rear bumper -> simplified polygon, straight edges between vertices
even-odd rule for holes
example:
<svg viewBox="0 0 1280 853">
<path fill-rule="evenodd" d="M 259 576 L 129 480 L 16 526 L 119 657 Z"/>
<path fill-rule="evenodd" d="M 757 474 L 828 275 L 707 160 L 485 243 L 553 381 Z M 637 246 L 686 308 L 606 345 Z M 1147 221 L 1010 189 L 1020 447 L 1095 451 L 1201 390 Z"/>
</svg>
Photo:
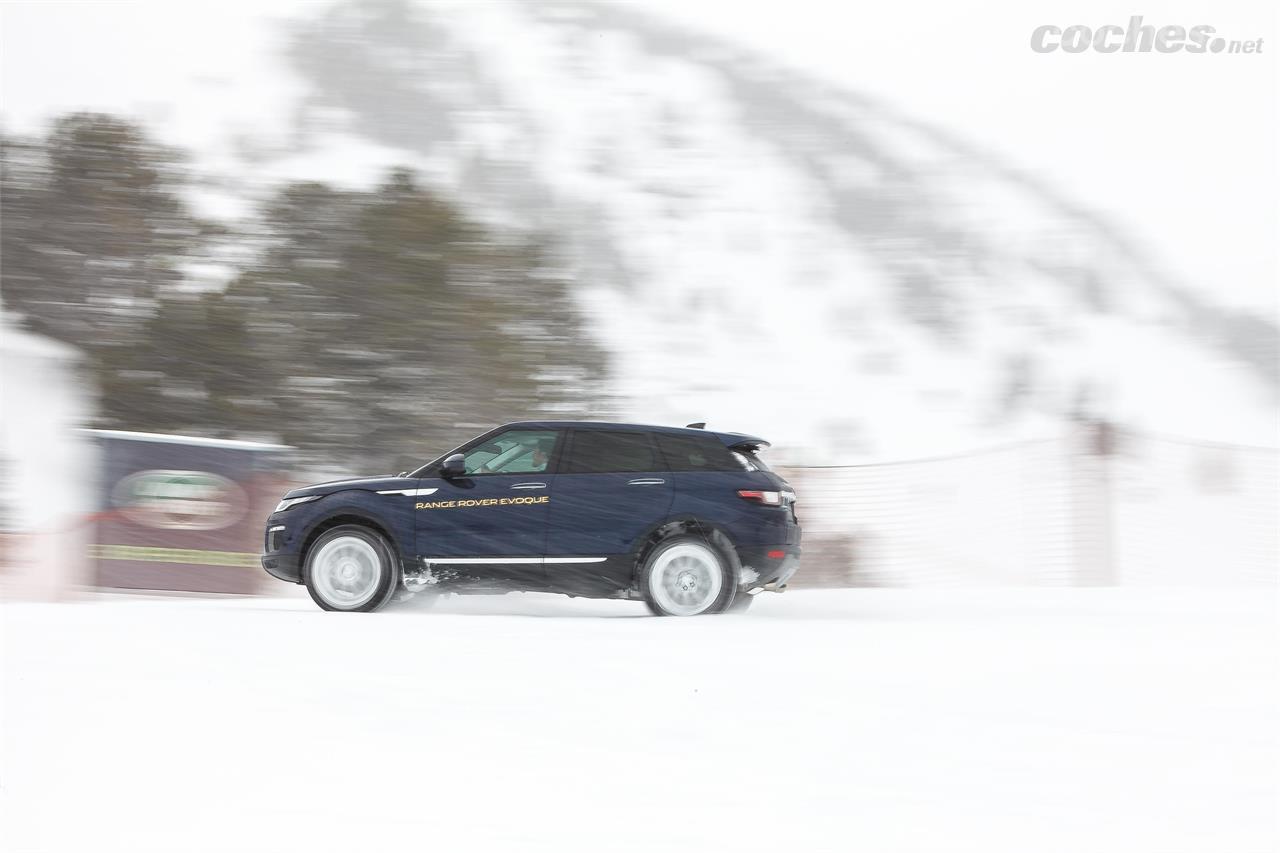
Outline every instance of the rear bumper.
<svg viewBox="0 0 1280 853">
<path fill-rule="evenodd" d="M 795 573 L 799 567 L 801 549 L 799 545 L 782 545 L 763 547 L 743 547 L 737 549 L 740 565 L 739 585 L 745 589 L 752 589 L 769 584 L 784 585 Z"/>
</svg>

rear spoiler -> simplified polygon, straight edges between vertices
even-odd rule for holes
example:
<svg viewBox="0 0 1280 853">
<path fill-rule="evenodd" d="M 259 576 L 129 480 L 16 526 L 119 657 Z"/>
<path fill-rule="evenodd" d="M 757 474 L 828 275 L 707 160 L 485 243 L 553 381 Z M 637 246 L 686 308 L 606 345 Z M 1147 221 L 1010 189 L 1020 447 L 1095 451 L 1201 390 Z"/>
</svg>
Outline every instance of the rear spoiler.
<svg viewBox="0 0 1280 853">
<path fill-rule="evenodd" d="M 770 442 L 758 437 L 732 433 L 727 433 L 720 436 L 729 449 L 739 451 L 752 452 L 770 447 Z"/>
<path fill-rule="evenodd" d="M 752 436 L 740 433 L 724 433 L 716 432 L 715 435 L 731 450 L 750 452 L 770 447 L 770 442 L 756 436 Z M 685 425 L 687 429 L 694 429 L 705 430 L 706 422 L 696 422 Z"/>
</svg>

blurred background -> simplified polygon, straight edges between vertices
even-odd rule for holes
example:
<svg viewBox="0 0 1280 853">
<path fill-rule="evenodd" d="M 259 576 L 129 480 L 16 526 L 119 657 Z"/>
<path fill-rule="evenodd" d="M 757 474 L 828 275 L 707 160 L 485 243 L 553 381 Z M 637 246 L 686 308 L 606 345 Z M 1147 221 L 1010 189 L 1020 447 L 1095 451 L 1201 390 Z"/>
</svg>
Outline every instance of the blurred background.
<svg viewBox="0 0 1280 853">
<path fill-rule="evenodd" d="M 140 500 L 236 504 L 202 529 L 160 512 L 133 514 L 135 557 L 208 560 L 235 590 L 256 591 L 259 521 L 289 484 L 412 468 L 494 424 L 537 416 L 691 423 L 763 435 L 802 500 L 806 555 L 800 585 L 1063 584 L 1274 585 L 1277 579 L 1280 379 L 1276 278 L 1276 70 L 1272 55 L 1036 54 L 1028 46 L 1034 26 L 1128 19 L 1107 5 L 1001 3 L 986 10 L 834 10 L 815 1 L 756 11 L 718 3 L 281 2 L 252 4 L 6 3 L 3 8 L 2 181 L 3 441 L 0 445 L 0 518 L 7 589 L 52 598 L 84 585 L 165 585 L 156 565 L 136 584 L 104 569 L 107 529 Z M 1248 39 L 1271 32 L 1271 7 L 1163 6 L 1163 17 Z M 122 487 L 138 471 L 208 472 L 215 481 Z M 218 463 L 218 449 L 254 462 Z"/>
<path fill-rule="evenodd" d="M 1149 10 L 1098 0 L 988 3 L 670 0 L 293 0 L 0 2 L 0 847 L 7 851 L 184 851 L 519 850 L 1209 853 L 1280 850 L 1280 610 L 1280 345 L 1277 286 L 1277 89 L 1275 3 L 1171 0 Z M 626 420 L 756 433 L 774 443 L 764 456 L 796 489 L 805 558 L 791 588 L 738 617 L 650 619 L 641 603 L 530 595 L 452 597 L 425 615 L 411 600 L 370 618 L 337 618 L 259 567 L 264 517 L 291 485 L 410 469 L 500 422 L 529 418 Z M 1211 25 L 1226 39 L 1263 41 L 1254 53 L 1034 52 L 1038 26 L 1124 26 L 1143 13 L 1151 27 Z"/>
</svg>

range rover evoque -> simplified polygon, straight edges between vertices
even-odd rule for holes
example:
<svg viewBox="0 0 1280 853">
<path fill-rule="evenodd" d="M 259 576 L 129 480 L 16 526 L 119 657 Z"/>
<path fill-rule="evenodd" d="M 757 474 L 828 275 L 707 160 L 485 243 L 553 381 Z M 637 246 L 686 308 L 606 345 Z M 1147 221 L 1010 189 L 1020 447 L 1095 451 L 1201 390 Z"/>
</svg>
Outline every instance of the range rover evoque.
<svg viewBox="0 0 1280 853">
<path fill-rule="evenodd" d="M 374 611 L 403 596 L 537 591 L 595 598 L 641 599 L 657 615 L 686 616 L 744 610 L 760 591 L 782 591 L 800 563 L 800 531 L 792 488 L 759 458 L 769 443 L 755 436 L 705 430 L 700 423 L 683 428 L 590 422 L 528 421 L 499 426 L 412 472 L 394 476 L 322 483 L 287 492 L 267 521 L 262 566 L 275 578 L 305 585 L 314 601 L 326 611 Z"/>
</svg>

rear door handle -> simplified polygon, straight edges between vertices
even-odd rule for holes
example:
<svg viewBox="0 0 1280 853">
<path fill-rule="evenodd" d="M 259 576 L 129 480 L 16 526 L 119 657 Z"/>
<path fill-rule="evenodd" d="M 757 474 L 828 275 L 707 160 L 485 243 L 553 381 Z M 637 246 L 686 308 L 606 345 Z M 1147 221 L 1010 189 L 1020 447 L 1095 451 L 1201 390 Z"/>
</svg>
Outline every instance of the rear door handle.
<svg viewBox="0 0 1280 853">
<path fill-rule="evenodd" d="M 514 484 L 510 488 L 514 490 L 519 489 L 542 489 L 547 487 L 547 484 L 542 482 L 527 482 Z"/>
<path fill-rule="evenodd" d="M 628 481 L 628 485 L 660 485 L 665 484 L 665 480 L 660 478 L 639 478 Z"/>
</svg>

